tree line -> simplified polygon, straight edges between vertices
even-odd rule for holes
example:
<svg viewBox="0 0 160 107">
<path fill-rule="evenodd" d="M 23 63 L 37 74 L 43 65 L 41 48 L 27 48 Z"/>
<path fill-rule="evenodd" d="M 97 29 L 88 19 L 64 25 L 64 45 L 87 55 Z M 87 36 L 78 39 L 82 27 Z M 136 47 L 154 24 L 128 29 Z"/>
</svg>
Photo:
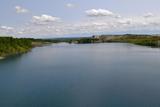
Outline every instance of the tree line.
<svg viewBox="0 0 160 107">
<path fill-rule="evenodd" d="M 24 53 L 28 51 L 32 48 L 32 39 L 20 38 L 6 37 L 0 37 L 0 56 L 6 56 L 15 54 Z"/>
</svg>

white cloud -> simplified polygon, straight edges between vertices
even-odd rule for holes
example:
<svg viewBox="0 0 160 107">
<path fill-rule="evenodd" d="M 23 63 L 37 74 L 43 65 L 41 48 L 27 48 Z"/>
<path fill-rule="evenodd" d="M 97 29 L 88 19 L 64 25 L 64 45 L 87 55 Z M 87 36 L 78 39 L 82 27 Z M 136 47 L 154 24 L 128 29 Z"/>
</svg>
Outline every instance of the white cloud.
<svg viewBox="0 0 160 107">
<path fill-rule="evenodd" d="M 153 13 L 149 13 L 151 12 L 147 13 L 143 16 L 146 18 L 154 17 Z"/>
<path fill-rule="evenodd" d="M 68 8 L 74 8 L 75 6 L 75 4 L 69 3 L 67 3 L 66 6 Z"/>
<path fill-rule="evenodd" d="M 94 16 L 92 17 L 97 16 L 114 16 L 114 13 L 108 10 L 104 9 L 90 9 L 92 10 L 87 10 L 86 13 L 88 16 Z"/>
<path fill-rule="evenodd" d="M 44 15 L 38 16 L 33 16 L 32 21 L 33 23 L 40 24 L 47 24 L 47 23 L 60 21 L 60 18 L 48 15 L 42 14 Z"/>
<path fill-rule="evenodd" d="M 15 6 L 16 13 L 27 13 L 30 12 L 26 9 L 20 6 Z"/>
<path fill-rule="evenodd" d="M 89 34 L 104 33 L 108 33 L 121 32 L 134 31 L 136 34 L 136 31 L 143 31 L 143 30 L 147 31 L 151 31 L 151 30 L 155 31 L 160 31 L 160 16 L 156 16 L 149 14 L 148 14 L 147 18 L 143 16 L 145 15 L 139 16 L 126 16 L 121 17 L 119 14 L 119 16 L 110 11 L 105 13 L 106 12 L 101 11 L 97 11 L 97 13 L 92 10 L 95 17 L 86 17 L 86 19 L 75 22 L 69 22 L 61 21 L 61 19 L 57 17 L 49 15 L 45 15 L 35 16 L 32 17 L 32 23 L 29 23 L 23 26 L 18 27 L 14 28 L 5 26 L 1 26 L 0 28 L 0 32 L 1 32 L 4 34 L 14 34 L 18 36 L 19 37 L 27 36 L 28 34 L 28 37 L 46 37 L 49 35 L 53 35 L 53 37 L 54 37 L 58 35 L 64 36 L 62 35 L 79 34 L 85 34 L 85 33 Z M 112 16 L 110 17 L 96 17 L 98 16 Z"/>
<path fill-rule="evenodd" d="M 108 18 L 102 18 L 96 17 L 98 18 L 93 18 L 77 22 L 72 23 L 62 22 L 57 22 L 56 20 L 56 24 L 53 20 L 46 23 L 42 25 L 31 23 L 27 25 L 16 30 L 17 34 L 22 36 L 25 35 L 29 35 L 30 37 L 34 36 L 35 37 L 44 37 L 50 35 L 56 36 L 59 35 L 64 36 L 62 35 L 77 34 L 82 34 L 86 33 L 86 34 L 105 33 L 110 33 L 119 32 L 136 31 L 134 32 L 141 30 L 151 31 L 152 30 L 160 30 L 160 24 L 159 19 L 160 21 L 160 16 L 156 17 L 154 17 L 147 19 L 140 16 L 134 16 L 134 17 Z M 42 21 L 47 21 L 45 20 L 39 20 Z"/>
<path fill-rule="evenodd" d="M 132 21 L 132 19 L 126 18 L 122 19 L 116 21 L 121 25 L 130 25 Z"/>
<path fill-rule="evenodd" d="M 14 28 L 13 27 L 5 26 L 0 26 L 0 31 L 2 36 L 3 36 L 7 35 L 5 36 L 12 35 L 16 32 L 14 32 Z"/>
<path fill-rule="evenodd" d="M 1 30 L 13 30 L 15 28 L 11 27 L 5 26 L 0 26 Z"/>
</svg>

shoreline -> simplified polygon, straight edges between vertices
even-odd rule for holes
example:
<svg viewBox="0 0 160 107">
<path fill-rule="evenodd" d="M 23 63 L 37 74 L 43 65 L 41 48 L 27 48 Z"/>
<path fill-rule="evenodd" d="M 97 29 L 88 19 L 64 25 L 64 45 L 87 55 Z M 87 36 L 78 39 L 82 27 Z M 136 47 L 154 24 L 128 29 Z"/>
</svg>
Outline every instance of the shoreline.
<svg viewBox="0 0 160 107">
<path fill-rule="evenodd" d="M 6 59 L 4 58 L 6 57 L 1 57 L 0 55 L 0 60 Z"/>
<path fill-rule="evenodd" d="M 0 46 L 1 51 L 0 56 L 0 60 L 4 59 L 10 56 L 18 54 L 22 54 L 28 52 L 34 48 L 36 47 L 40 47 L 51 44 L 55 43 L 59 43 L 63 42 L 71 44 L 84 44 L 101 43 L 128 43 L 141 46 L 145 46 L 155 48 L 160 48 L 160 36 L 146 35 L 139 35 L 128 34 L 124 35 L 96 35 L 89 37 L 71 38 L 52 39 L 38 39 L 22 38 L 16 39 L 18 38 L 8 37 L 0 37 L 0 41 L 2 41 L 0 45 L 1 47 Z M 13 43 L 8 42 L 10 39 L 12 42 Z M 14 42 L 14 46 L 13 44 Z"/>
<path fill-rule="evenodd" d="M 32 42 L 32 47 L 31 47 L 25 51 L 11 54 L 7 54 L 4 56 L 0 56 L 0 60 L 6 59 L 7 58 L 11 56 L 22 54 L 29 52 L 34 48 L 39 47 L 41 47 L 51 44 L 50 42 Z"/>
<path fill-rule="evenodd" d="M 146 46 L 150 47 L 159 48 L 160 46 L 160 36 L 144 35 L 133 35 L 129 34 L 131 35 L 127 34 L 129 35 L 125 34 L 127 35 L 101 35 L 84 38 L 80 38 L 79 40 L 75 40 L 71 42 L 73 43 L 82 44 L 97 43 L 129 43 L 142 46 Z"/>
</svg>

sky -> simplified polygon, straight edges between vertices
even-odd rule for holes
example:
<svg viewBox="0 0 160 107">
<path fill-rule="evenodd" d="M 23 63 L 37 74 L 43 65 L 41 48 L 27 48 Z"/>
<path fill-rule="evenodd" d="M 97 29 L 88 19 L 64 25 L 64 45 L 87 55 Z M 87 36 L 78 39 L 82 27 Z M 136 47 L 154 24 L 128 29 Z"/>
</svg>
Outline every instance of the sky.
<svg viewBox="0 0 160 107">
<path fill-rule="evenodd" d="M 103 34 L 123 34 L 127 33 L 146 34 L 160 34 L 160 0 L 0 0 L 0 35 L 5 36 L 11 35 L 17 37 L 21 37 L 44 38 L 48 38 L 67 37 L 72 36 L 76 37 L 88 35 Z"/>
</svg>

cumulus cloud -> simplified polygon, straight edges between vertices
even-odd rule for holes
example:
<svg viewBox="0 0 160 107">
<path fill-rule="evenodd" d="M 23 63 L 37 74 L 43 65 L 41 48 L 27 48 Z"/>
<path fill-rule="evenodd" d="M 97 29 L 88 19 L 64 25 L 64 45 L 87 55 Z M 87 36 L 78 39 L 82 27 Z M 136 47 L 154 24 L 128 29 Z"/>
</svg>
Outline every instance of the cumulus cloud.
<svg viewBox="0 0 160 107">
<path fill-rule="evenodd" d="M 44 37 L 48 35 L 53 35 L 53 36 L 75 34 L 87 34 L 106 33 L 110 33 L 119 32 L 136 31 L 134 32 L 141 30 L 151 31 L 152 30 L 160 30 L 160 24 L 159 19 L 160 21 L 160 16 L 158 17 L 151 18 L 147 19 L 140 16 L 137 16 L 133 17 L 123 17 L 116 19 L 118 18 L 99 18 L 89 19 L 72 23 L 62 22 L 57 22 L 56 20 L 56 24 L 53 20 L 46 23 L 42 25 L 31 23 L 23 27 L 19 28 L 16 29 L 17 35 L 22 35 L 20 36 L 26 35 L 24 36 L 28 35 L 31 37 Z M 39 20 L 42 21 L 42 22 L 47 20 Z M 4 26 L 3 28 L 5 28 Z"/>
<path fill-rule="evenodd" d="M 28 13 L 30 11 L 20 6 L 15 6 L 16 13 Z"/>
<path fill-rule="evenodd" d="M 66 6 L 68 8 L 74 8 L 75 6 L 75 4 L 69 3 L 67 3 Z"/>
<path fill-rule="evenodd" d="M 51 35 L 56 36 L 60 35 L 81 34 L 88 34 L 105 33 L 124 32 L 130 31 L 134 31 L 134 32 L 142 30 L 149 31 L 153 30 L 154 31 L 160 31 L 160 16 L 155 16 L 150 14 L 146 14 L 146 16 L 142 15 L 143 16 L 122 16 L 124 17 L 119 16 L 112 12 L 108 11 L 103 11 L 98 9 L 98 10 L 94 11 L 96 10 L 88 11 L 90 12 L 86 15 L 92 16 L 91 15 L 95 17 L 87 17 L 83 20 L 82 20 L 75 22 L 68 22 L 61 20 L 61 18 L 49 15 L 45 15 L 35 16 L 32 17 L 32 21 L 30 22 L 26 25 L 19 27 L 14 28 L 5 26 L 1 26 L 0 28 L 0 32 L 6 33 L 7 34 L 11 33 L 16 35 L 23 38 L 24 34 L 26 38 L 28 34 L 28 37 L 47 37 L 47 35 Z M 104 17 L 106 16 L 112 16 L 110 17 Z"/>
<path fill-rule="evenodd" d="M 145 30 L 143 29 L 150 31 L 148 30 L 160 29 L 160 21 L 159 23 L 160 17 L 153 18 L 147 19 L 144 18 L 140 16 L 137 16 L 133 17 L 123 17 L 116 19 L 118 18 L 100 18 L 90 19 L 73 23 L 58 23 L 49 25 L 49 24 L 42 27 L 34 27 L 38 30 L 34 31 L 34 34 L 41 34 L 46 35 L 44 34 L 53 35 L 61 35 L 76 34 L 80 34 L 84 33 L 93 34 L 99 32 L 103 33 L 106 32 L 114 32 L 129 31 L 133 31 L 140 30 L 138 29 Z M 32 28 L 31 31 L 33 31 L 34 28 Z M 155 29 L 150 29 L 153 28 Z"/>
<path fill-rule="evenodd" d="M 154 17 L 153 13 L 149 13 L 151 12 L 147 13 L 143 16 L 146 18 Z"/>
<path fill-rule="evenodd" d="M 117 20 L 118 24 L 123 25 L 128 25 L 132 24 L 133 20 L 129 18 L 125 18 Z"/>
<path fill-rule="evenodd" d="M 47 23 L 60 21 L 60 18 L 48 15 L 42 14 L 44 15 L 38 16 L 33 16 L 32 21 L 33 23 L 40 24 L 46 24 Z"/>
<path fill-rule="evenodd" d="M 0 26 L 0 31 L 2 36 L 3 36 L 7 35 L 5 36 L 10 35 L 12 35 L 17 32 L 14 32 L 14 28 L 13 27 L 5 26 Z"/>
<path fill-rule="evenodd" d="M 94 17 L 97 16 L 95 17 L 100 16 L 114 16 L 114 13 L 108 10 L 104 9 L 90 9 L 92 10 L 87 10 L 86 13 L 88 16 L 92 16 Z"/>
<path fill-rule="evenodd" d="M 0 26 L 1 30 L 13 30 L 15 28 L 11 27 L 5 26 Z"/>
</svg>

